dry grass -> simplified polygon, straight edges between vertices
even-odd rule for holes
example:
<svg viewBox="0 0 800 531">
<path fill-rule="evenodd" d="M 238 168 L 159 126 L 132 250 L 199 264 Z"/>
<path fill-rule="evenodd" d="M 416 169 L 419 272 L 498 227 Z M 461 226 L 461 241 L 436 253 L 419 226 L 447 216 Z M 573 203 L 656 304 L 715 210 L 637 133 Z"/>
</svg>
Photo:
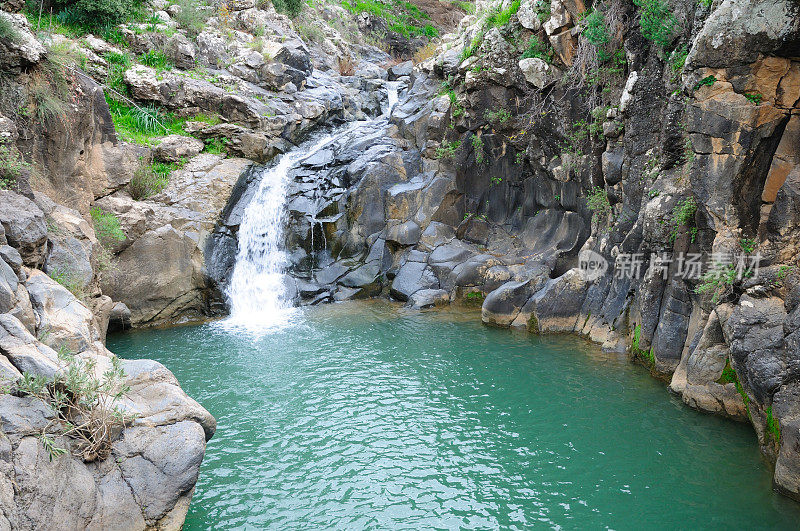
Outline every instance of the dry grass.
<svg viewBox="0 0 800 531">
<path fill-rule="evenodd" d="M 417 50 L 412 58 L 415 64 L 422 63 L 435 56 L 438 48 L 438 43 L 432 41 Z"/>
</svg>

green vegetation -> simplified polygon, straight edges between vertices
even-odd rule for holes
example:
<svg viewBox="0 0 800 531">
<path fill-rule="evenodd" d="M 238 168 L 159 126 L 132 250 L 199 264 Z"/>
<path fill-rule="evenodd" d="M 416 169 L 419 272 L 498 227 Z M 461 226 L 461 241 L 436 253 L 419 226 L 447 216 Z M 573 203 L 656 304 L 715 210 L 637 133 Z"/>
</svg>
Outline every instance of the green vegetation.
<svg viewBox="0 0 800 531">
<path fill-rule="evenodd" d="M 76 298 L 82 301 L 86 300 L 86 294 L 83 282 L 75 272 L 54 267 L 48 269 L 48 276 L 72 293 Z"/>
<path fill-rule="evenodd" d="M 460 140 L 449 142 L 444 140 L 439 148 L 436 149 L 436 159 L 453 159 L 455 153 L 461 144 Z"/>
<path fill-rule="evenodd" d="M 593 220 L 597 221 L 602 216 L 606 215 L 611 211 L 611 207 L 607 192 L 605 189 L 598 186 L 595 186 L 587 196 L 587 205 L 590 210 L 593 211 Z"/>
<path fill-rule="evenodd" d="M 539 58 L 551 64 L 553 57 L 553 50 L 549 46 L 545 44 L 537 37 L 533 36 L 528 42 L 527 49 L 521 54 L 521 59 L 530 58 Z"/>
<path fill-rule="evenodd" d="M 513 0 L 509 7 L 504 10 L 497 10 L 489 13 L 486 19 L 485 26 L 483 27 L 498 27 L 498 28 L 506 26 L 510 21 L 512 16 L 516 15 L 520 8 L 521 0 Z"/>
<path fill-rule="evenodd" d="M 693 90 L 695 91 L 704 86 L 713 86 L 717 80 L 715 76 L 710 75 L 697 82 Z"/>
<path fill-rule="evenodd" d="M 464 297 L 465 302 L 472 304 L 478 305 L 482 305 L 485 299 L 485 295 L 481 292 L 468 292 Z"/>
<path fill-rule="evenodd" d="M 475 14 L 476 9 L 474 3 L 472 2 L 457 0 L 450 0 L 451 4 L 458 7 L 466 13 L 469 14 Z"/>
<path fill-rule="evenodd" d="M 669 46 L 675 33 L 678 29 L 677 19 L 670 9 L 669 4 L 664 0 L 634 0 L 634 4 L 638 7 L 640 17 L 639 22 L 641 34 L 647 39 L 664 48 Z"/>
<path fill-rule="evenodd" d="M 501 124 L 501 125 L 507 123 L 511 118 L 511 114 L 508 110 L 502 109 L 495 111 L 491 111 L 487 109 L 484 115 L 485 119 L 489 122 Z"/>
<path fill-rule="evenodd" d="M 126 239 L 126 235 L 122 229 L 119 220 L 115 214 L 105 211 L 99 207 L 91 207 L 90 212 L 93 223 L 95 232 L 98 239 L 104 247 L 112 247 L 117 243 Z"/>
<path fill-rule="evenodd" d="M 728 383 L 738 383 L 738 378 L 735 371 L 730 364 L 730 360 L 726 360 L 726 364 L 719 379 L 717 381 L 718 384 L 724 385 Z"/>
<path fill-rule="evenodd" d="M 676 83 L 680 78 L 680 76 L 684 68 L 686 60 L 688 56 L 688 48 L 684 45 L 677 49 L 671 54 L 669 62 L 672 73 L 671 80 Z"/>
<path fill-rule="evenodd" d="M 757 243 L 755 239 L 745 238 L 741 238 L 739 243 L 742 250 L 747 254 L 751 254 L 757 247 Z"/>
<path fill-rule="evenodd" d="M 757 93 L 746 93 L 744 94 L 747 100 L 754 104 L 758 106 L 762 103 L 763 97 L 761 94 Z"/>
<path fill-rule="evenodd" d="M 655 368 L 655 358 L 652 349 L 643 350 L 640 346 L 641 336 L 641 324 L 635 324 L 634 331 L 631 347 L 631 352 L 634 358 L 638 359 L 648 364 L 651 368 Z"/>
<path fill-rule="evenodd" d="M 484 143 L 481 137 L 477 135 L 474 135 L 471 142 L 475 155 L 475 159 L 477 164 L 482 164 L 487 161 L 484 152 Z"/>
<path fill-rule="evenodd" d="M 453 118 L 458 118 L 463 115 L 465 111 L 463 106 L 458 102 L 457 95 L 454 89 L 446 82 L 443 82 L 440 94 L 446 94 L 450 100 Z"/>
<path fill-rule="evenodd" d="M 172 113 L 165 113 L 153 106 L 144 107 L 131 105 L 121 102 L 107 95 L 108 106 L 118 135 L 125 141 L 141 145 L 152 146 L 157 144 L 159 137 L 171 134 L 179 134 L 186 135 L 183 126 L 188 119 L 182 118 L 175 118 Z"/>
<path fill-rule="evenodd" d="M 151 49 L 139 56 L 139 60 L 142 64 L 153 68 L 160 71 L 171 70 L 173 67 L 171 63 L 167 57 L 161 50 Z"/>
<path fill-rule="evenodd" d="M 694 219 L 697 207 L 694 197 L 691 196 L 681 201 L 675 205 L 670 223 L 672 230 L 670 236 L 670 242 L 674 242 L 678 235 L 681 228 L 688 228 L 691 236 L 691 242 L 694 242 L 697 233 L 697 229 L 694 225 Z"/>
<path fill-rule="evenodd" d="M 223 155 L 227 153 L 227 139 L 223 138 L 212 138 L 206 140 L 205 143 L 206 143 L 205 152 L 210 154 Z"/>
<path fill-rule="evenodd" d="M 105 54 L 105 58 L 109 65 L 108 74 L 106 80 L 106 85 L 112 89 L 124 95 L 129 92 L 128 88 L 124 80 L 124 72 L 131 66 L 133 59 L 129 54 L 125 53 L 110 52 Z"/>
<path fill-rule="evenodd" d="M 204 30 L 208 19 L 210 15 L 209 11 L 205 10 L 199 9 L 200 3 L 196 0 L 178 0 L 173 3 L 177 5 L 181 8 L 174 16 L 175 21 L 182 27 L 185 28 L 190 37 L 195 37 Z"/>
<path fill-rule="evenodd" d="M 463 49 L 462 56 L 462 60 L 468 59 L 474 55 L 480 47 L 483 41 L 486 32 L 482 29 L 480 29 L 473 38 L 468 46 Z"/>
<path fill-rule="evenodd" d="M 732 287 L 739 277 L 739 273 L 734 265 L 728 265 L 721 268 L 715 268 L 703 274 L 700 282 L 695 289 L 695 293 L 702 294 L 712 293 L 712 303 L 717 304 L 722 298 L 726 296 L 732 291 Z"/>
<path fill-rule="evenodd" d="M 16 29 L 11 20 L 11 19 L 4 14 L 0 16 L 0 40 L 4 40 L 9 41 L 13 43 L 17 43 L 21 41 L 22 37 L 18 30 Z"/>
<path fill-rule="evenodd" d="M 437 29 L 429 23 L 431 17 L 415 5 L 405 0 L 342 0 L 341 5 L 353 14 L 368 13 L 386 21 L 390 30 L 407 37 L 425 36 L 431 38 L 439 36 Z M 299 1 L 297 0 L 279 0 L 283 1 Z"/>
<path fill-rule="evenodd" d="M 765 409 L 766 417 L 766 430 L 767 434 L 771 436 L 776 443 L 779 443 L 781 435 L 780 428 L 778 421 L 773 417 L 772 410 L 772 405 Z"/>
<path fill-rule="evenodd" d="M 13 188 L 24 170 L 30 166 L 23 158 L 15 146 L 0 142 L 0 189 L 6 189 Z"/>
<path fill-rule="evenodd" d="M 537 18 L 543 23 L 550 19 L 551 15 L 551 2 L 547 0 L 538 0 L 535 4 L 535 10 L 537 13 Z"/>
<path fill-rule="evenodd" d="M 604 62 L 612 58 L 613 53 L 607 49 L 611 39 L 606 21 L 603 13 L 597 9 L 593 9 L 585 16 L 584 21 L 585 25 L 582 34 L 586 40 L 597 49 L 598 59 L 600 62 Z"/>
<path fill-rule="evenodd" d="M 707 8 L 709 8 L 712 6 L 713 0 L 698 0 L 698 3 L 703 6 Z"/>
<path fill-rule="evenodd" d="M 66 453 L 66 449 L 56 446 L 53 435 L 70 437 L 74 441 L 73 452 L 86 462 L 103 461 L 111 454 L 113 434 L 133 420 L 131 415 L 123 413 L 117 404 L 130 389 L 124 384 L 126 376 L 120 360 L 115 356 L 110 357 L 110 366 L 98 379 L 96 375 L 97 362 L 93 359 L 75 357 L 62 348 L 58 351 L 60 371 L 50 379 L 25 372 L 17 383 L 18 392 L 37 398 L 47 405 L 54 414 L 54 418 L 38 435 L 51 461 Z"/>
<path fill-rule="evenodd" d="M 132 198 L 136 200 L 144 200 L 158 193 L 167 186 L 171 172 L 179 168 L 180 164 L 156 163 L 152 164 L 142 163 L 136 170 L 128 186 L 128 190 Z"/>
<path fill-rule="evenodd" d="M 53 3 L 54 18 L 58 25 L 62 26 L 61 32 L 70 33 L 75 36 L 93 32 L 102 34 L 105 29 L 120 23 L 127 22 L 137 17 L 143 18 L 143 10 L 139 1 L 122 0 L 58 0 Z M 33 0 L 29 0 L 27 4 L 27 11 L 32 14 L 38 14 L 40 2 Z"/>
</svg>

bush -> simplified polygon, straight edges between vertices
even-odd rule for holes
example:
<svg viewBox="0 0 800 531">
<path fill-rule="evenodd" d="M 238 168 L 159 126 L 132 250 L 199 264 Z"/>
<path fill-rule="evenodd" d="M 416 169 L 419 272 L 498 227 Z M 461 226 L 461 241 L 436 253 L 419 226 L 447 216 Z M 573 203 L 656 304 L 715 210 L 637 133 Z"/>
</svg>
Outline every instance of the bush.
<svg viewBox="0 0 800 531">
<path fill-rule="evenodd" d="M 475 160 L 477 164 L 483 164 L 486 160 L 484 152 L 484 143 L 481 137 L 477 135 L 474 135 L 471 142 L 475 155 Z"/>
<path fill-rule="evenodd" d="M 82 301 L 86 300 L 86 295 L 83 282 L 73 271 L 58 269 L 60 268 L 50 268 L 48 271 L 48 276 L 72 293 L 76 298 Z"/>
<path fill-rule="evenodd" d="M 23 158 L 15 146 L 0 142 L 0 189 L 6 189 L 13 188 L 24 171 L 29 165 Z"/>
<path fill-rule="evenodd" d="M 669 46 L 672 40 L 673 35 L 677 29 L 677 19 L 670 9 L 666 0 L 634 0 L 634 4 L 639 8 L 640 19 L 639 22 L 641 34 L 647 39 L 664 48 Z"/>
<path fill-rule="evenodd" d="M 587 206 L 593 213 L 593 220 L 598 220 L 601 216 L 611 212 L 611 207 L 607 192 L 605 189 L 598 186 L 595 186 L 591 191 L 587 197 Z"/>
<path fill-rule="evenodd" d="M 160 70 L 172 70 L 172 65 L 166 55 L 160 50 L 151 49 L 139 56 L 139 61 L 144 65 Z"/>
<path fill-rule="evenodd" d="M 736 269 L 732 264 L 725 267 L 714 269 L 705 273 L 702 277 L 700 283 L 695 289 L 695 293 L 700 294 L 712 294 L 712 303 L 716 304 L 724 297 L 732 292 L 732 287 L 736 281 L 739 275 Z"/>
<path fill-rule="evenodd" d="M 455 153 L 460 146 L 461 142 L 459 141 L 455 141 L 449 142 L 445 140 L 441 145 L 436 151 L 436 159 L 451 159 L 454 157 Z"/>
<path fill-rule="evenodd" d="M 102 245 L 106 247 L 112 247 L 118 242 L 126 240 L 126 236 L 121 227 L 119 220 L 115 214 L 107 212 L 99 207 L 91 207 L 90 214 L 92 218 L 95 232 Z"/>
<path fill-rule="evenodd" d="M 195 37 L 204 30 L 207 21 L 210 17 L 210 13 L 204 10 L 198 9 L 198 4 L 197 0 L 179 0 L 175 3 L 181 8 L 174 17 L 175 21 L 183 28 L 185 28 L 187 32 L 191 37 Z"/>
<path fill-rule="evenodd" d="M 45 403 L 55 413 L 54 418 L 38 435 L 51 461 L 66 453 L 66 449 L 58 447 L 52 437 L 52 425 L 57 424 L 57 434 L 74 440 L 73 453 L 87 462 L 102 461 L 111 455 L 113 435 L 133 420 L 133 416 L 125 413 L 119 408 L 118 403 L 130 389 L 124 383 L 126 376 L 119 359 L 115 356 L 110 357 L 111 366 L 99 379 L 96 375 L 96 361 L 92 359 L 81 359 L 70 354 L 62 348 L 58 353 L 61 370 L 51 379 L 25 372 L 16 384 L 20 393 L 34 397 Z"/>
<path fill-rule="evenodd" d="M 538 37 L 534 36 L 529 41 L 526 49 L 521 56 L 522 59 L 529 58 L 539 58 L 549 63 L 552 62 L 552 50 L 545 44 L 540 41 Z"/>
<path fill-rule="evenodd" d="M 697 208 L 697 204 L 692 196 L 680 201 L 674 206 L 671 222 L 672 231 L 670 237 L 670 241 L 674 242 L 678 234 L 681 227 L 690 228 L 691 240 L 693 243 L 697 233 L 697 229 L 694 225 L 694 219 Z"/>
<path fill-rule="evenodd" d="M 295 17 L 303 10 L 304 4 L 303 0 L 273 0 L 273 4 L 276 10 L 280 13 L 286 14 L 291 17 Z"/>
<path fill-rule="evenodd" d="M 601 50 L 610 40 L 604 16 L 601 11 L 594 9 L 587 14 L 584 20 L 585 26 L 582 33 L 589 43 Z"/>
<path fill-rule="evenodd" d="M 65 25 L 76 26 L 89 30 L 106 27 L 110 24 L 117 24 L 131 18 L 137 4 L 128 0 L 79 0 L 75 1 L 67 0 L 58 2 L 56 6 L 61 8 L 57 15 L 58 21 Z"/>
<path fill-rule="evenodd" d="M 128 190 L 132 198 L 136 200 L 143 200 L 156 194 L 165 188 L 168 183 L 168 174 L 158 173 L 152 164 L 142 164 L 135 172 L 128 186 Z"/>
</svg>

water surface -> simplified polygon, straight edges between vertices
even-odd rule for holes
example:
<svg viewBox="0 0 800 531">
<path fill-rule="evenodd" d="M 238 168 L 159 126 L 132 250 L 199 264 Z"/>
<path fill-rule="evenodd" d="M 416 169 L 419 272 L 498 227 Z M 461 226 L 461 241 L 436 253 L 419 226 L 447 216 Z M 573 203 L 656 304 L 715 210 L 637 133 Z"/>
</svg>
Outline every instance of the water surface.
<svg viewBox="0 0 800 531">
<path fill-rule="evenodd" d="M 109 348 L 124 358 L 156 358 L 175 373 L 185 390 L 218 418 L 218 432 L 210 442 L 184 529 L 272 528 L 277 529 L 363 528 L 615 528 L 797 528 L 800 506 L 772 492 L 770 472 L 760 457 L 753 431 L 748 426 L 691 411 L 642 369 L 575 338 L 540 338 L 483 327 L 477 315 L 455 312 L 413 312 L 382 303 L 352 303 L 304 309 L 297 324 L 257 338 L 215 324 L 122 334 L 109 338 Z"/>
</svg>

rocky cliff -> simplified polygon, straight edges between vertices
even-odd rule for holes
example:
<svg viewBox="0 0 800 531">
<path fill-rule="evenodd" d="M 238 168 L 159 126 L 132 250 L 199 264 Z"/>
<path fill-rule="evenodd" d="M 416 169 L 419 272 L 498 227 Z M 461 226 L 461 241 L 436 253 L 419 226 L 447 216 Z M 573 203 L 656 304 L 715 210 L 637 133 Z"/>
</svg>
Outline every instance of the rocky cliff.
<svg viewBox="0 0 800 531">
<path fill-rule="evenodd" d="M 386 122 L 371 122 L 293 169 L 289 200 L 292 291 L 300 305 L 384 295 L 421 308 L 460 301 L 480 304 L 486 324 L 527 329 L 533 333 L 577 333 L 614 350 L 624 350 L 662 379 L 691 407 L 753 424 L 764 455 L 775 464 L 775 488 L 800 500 L 798 332 L 800 314 L 797 258 L 800 97 L 800 5 L 790 1 L 605 1 L 555 0 L 550 3 L 530 1 L 497 3 L 479 2 L 477 15 L 464 17 L 456 33 L 445 35 L 436 54 L 401 76 L 401 101 Z M 211 243 L 216 281 L 225 286 L 240 216 L 249 196 L 235 194 Z"/>
</svg>

